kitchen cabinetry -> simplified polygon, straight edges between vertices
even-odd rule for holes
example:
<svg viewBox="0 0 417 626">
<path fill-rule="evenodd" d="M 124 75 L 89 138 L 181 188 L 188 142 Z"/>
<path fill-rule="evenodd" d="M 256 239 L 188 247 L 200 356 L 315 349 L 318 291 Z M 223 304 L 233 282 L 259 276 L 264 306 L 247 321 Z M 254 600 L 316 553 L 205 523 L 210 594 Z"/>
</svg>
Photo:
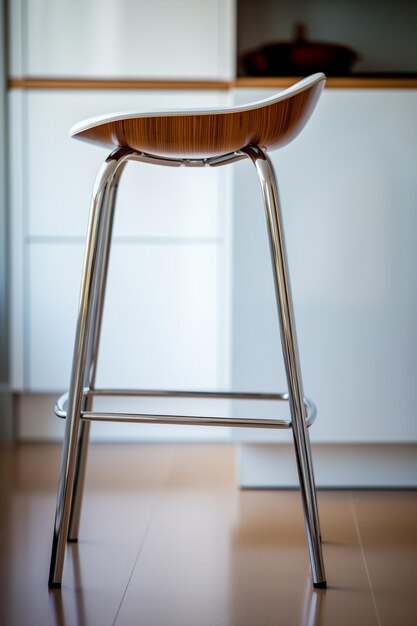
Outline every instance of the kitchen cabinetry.
<svg viewBox="0 0 417 626">
<path fill-rule="evenodd" d="M 146 0 L 76 0 L 15 0 L 9 2 L 11 45 L 11 76 L 70 78 L 126 78 L 231 79 L 234 74 L 234 2 L 230 0 Z"/>
<path fill-rule="evenodd" d="M 416 278 L 417 186 L 414 170 L 417 154 L 417 90 L 330 90 L 325 91 L 314 115 L 303 132 L 291 145 L 271 155 L 280 185 L 305 391 L 318 405 L 318 419 L 310 431 L 313 443 L 349 447 L 348 457 L 343 449 L 333 453 L 339 460 L 334 469 L 327 458 L 327 474 L 317 453 L 319 484 L 399 484 L 406 474 L 409 485 L 414 484 L 417 434 L 414 393 L 417 364 L 417 301 Z M 234 230 L 233 387 L 245 389 L 286 390 L 285 374 L 278 358 L 280 343 L 265 225 L 250 164 L 242 162 L 235 166 L 235 205 L 240 217 Z M 280 470 L 288 466 L 287 436 L 279 433 L 272 439 L 283 446 L 261 446 L 272 441 L 270 434 L 241 431 L 235 436 L 246 443 L 241 450 L 241 481 L 247 486 L 296 484 L 295 466 L 291 476 Z M 239 93 L 239 101 L 265 97 L 270 93 L 261 90 Z M 398 444 L 382 454 L 376 444 Z M 393 470 L 394 458 L 402 465 L 403 473 Z M 356 456 L 354 473 L 348 463 Z M 379 468 L 369 478 L 372 464 Z"/>
<path fill-rule="evenodd" d="M 96 92 L 29 91 L 11 96 L 24 100 L 19 106 L 12 106 L 12 111 L 22 114 L 13 124 L 23 126 L 22 138 L 24 149 L 16 155 L 12 145 L 12 165 L 14 180 L 21 178 L 24 194 L 20 197 L 12 192 L 14 218 L 21 214 L 22 231 L 14 234 L 21 242 L 22 291 L 25 313 L 21 354 L 14 350 L 14 388 L 35 391 L 59 391 L 67 386 L 79 279 L 88 214 L 88 205 L 95 176 L 107 152 L 70 139 L 67 130 L 78 119 L 87 117 L 95 110 L 115 110 L 117 103 L 121 109 L 167 107 L 186 101 L 189 106 L 221 106 L 225 96 L 214 92 L 187 92 L 186 96 L 169 92 L 100 93 L 100 105 Z M 210 311 L 218 324 L 225 318 L 224 305 L 218 296 L 224 292 L 223 281 L 228 272 L 221 271 L 227 224 L 226 214 L 219 207 L 227 183 L 224 170 L 179 170 L 129 164 L 121 186 L 114 234 L 119 256 L 126 255 L 125 268 L 120 257 L 114 285 L 126 285 L 123 314 L 119 325 L 127 333 L 122 344 L 131 347 L 128 328 L 143 330 L 144 307 L 139 301 L 154 297 L 152 293 L 159 288 L 158 306 L 154 313 L 155 326 L 161 324 L 160 337 L 166 335 L 173 309 L 182 312 L 184 333 L 191 332 L 194 326 L 200 329 L 192 344 L 197 353 L 190 355 L 184 344 L 182 357 L 173 350 L 170 365 L 168 357 L 156 359 L 154 371 L 147 366 L 146 386 L 163 385 L 167 377 L 163 371 L 176 362 L 182 374 L 181 386 L 224 385 L 224 380 L 216 378 L 221 357 L 220 331 L 212 324 L 205 328 L 203 321 Z M 127 386 L 138 386 L 132 381 L 136 351 L 129 351 L 125 356 L 125 366 L 117 371 Z M 114 351 L 120 338 L 113 328 L 112 344 Z M 196 304 L 191 306 L 188 291 L 191 287 Z M 207 355 L 205 361 L 197 358 L 201 351 Z M 50 348 L 55 358 L 45 359 Z M 180 267 L 187 273 L 180 281 Z M 51 332 L 55 327 L 57 334 L 51 342 Z M 187 367 L 185 362 L 186 354 L 191 359 Z M 135 258 L 135 248 L 143 251 Z M 177 264 L 178 280 L 174 280 Z M 176 285 L 174 293 L 169 285 Z"/>
<path fill-rule="evenodd" d="M 312 120 L 294 144 L 272 156 L 280 181 L 306 393 L 318 403 L 318 419 L 311 431 L 318 485 L 416 486 L 417 435 L 413 391 L 417 367 L 416 292 L 414 288 L 417 260 L 414 234 L 417 190 L 412 164 L 416 162 L 417 116 L 417 48 L 413 27 L 417 17 L 417 5 L 404 0 L 397 3 L 343 0 L 331 3 L 321 0 L 262 0 L 258 3 L 238 0 L 238 55 L 273 41 L 291 41 L 296 23 L 304 23 L 309 41 L 338 43 L 353 48 L 359 56 L 350 76 L 331 78 L 327 85 L 344 89 L 326 89 Z M 235 206 L 241 208 L 239 228 L 234 229 L 234 290 L 233 309 L 241 314 L 233 316 L 233 384 L 244 388 L 281 389 L 286 387 L 282 364 L 276 362 L 279 340 L 265 227 L 260 213 L 253 210 L 257 201 L 256 189 L 250 187 L 248 164 L 238 163 L 235 169 Z M 238 432 L 235 437 L 241 441 L 239 483 L 246 487 L 291 486 L 298 484 L 289 435 L 277 433 L 274 446 L 264 433 Z M 291 80 L 271 78 L 240 78 L 240 86 L 259 88 L 238 93 L 239 102 L 272 94 L 264 89 L 288 85 Z"/>
<path fill-rule="evenodd" d="M 31 78 L 89 79 L 91 89 L 54 89 L 12 88 L 10 92 L 10 203 L 12 246 L 11 281 L 11 318 L 12 322 L 11 383 L 16 395 L 59 393 L 68 386 L 83 249 L 91 193 L 96 175 L 108 152 L 70 139 L 67 131 L 80 119 L 116 111 L 216 107 L 227 106 L 231 96 L 227 90 L 211 88 L 232 75 L 234 64 L 230 15 L 232 3 L 217 1 L 210 3 L 191 0 L 146 2 L 58 2 L 21 0 L 10 4 L 11 33 L 11 78 L 24 83 Z M 108 386 L 162 388 L 221 388 L 229 385 L 229 258 L 226 251 L 230 234 L 230 170 L 182 170 L 128 163 L 119 191 L 97 384 Z M 207 89 L 157 89 L 114 89 L 114 80 L 144 77 L 217 81 Z M 22 407 L 21 430 L 27 438 L 49 434 L 29 425 L 30 414 Z M 102 89 L 94 89 L 97 78 L 109 81 Z M 151 429 L 138 427 L 139 437 Z M 205 430 L 203 437 L 214 436 Z"/>
<path fill-rule="evenodd" d="M 272 155 L 280 183 L 306 393 L 318 404 L 318 420 L 311 432 L 321 485 L 334 476 L 335 484 L 390 484 L 414 484 L 417 435 L 413 392 L 417 350 L 416 248 L 415 243 L 417 190 L 413 167 L 417 158 L 416 79 L 348 78 L 332 78 L 311 121 L 296 142 Z M 12 268 L 12 369 L 14 390 L 21 395 L 61 391 L 67 385 L 83 242 L 92 183 L 106 152 L 69 139 L 66 132 L 73 123 L 85 117 L 116 110 L 219 106 L 261 99 L 294 81 L 290 79 L 234 79 L 236 14 L 233 1 L 146 3 L 146 19 L 162 15 L 161 29 L 153 29 L 153 49 L 147 40 L 120 40 L 117 46 L 101 48 L 99 39 L 89 48 L 86 23 L 82 25 L 73 55 L 66 55 L 81 4 L 55 1 L 40 42 L 39 15 L 45 15 L 46 0 L 11 2 L 12 32 L 10 105 Z M 282 367 L 267 239 L 256 179 L 249 163 L 241 162 L 225 169 L 181 171 L 140 165 L 128 166 L 120 191 L 99 377 L 103 384 L 227 388 L 238 390 L 285 390 L 286 384 Z M 288 459 L 288 436 L 279 432 L 268 447 L 264 432 L 237 431 L 241 447 L 240 483 L 247 486 L 292 484 L 293 477 L 282 474 L 278 458 Z M 144 3 L 123 2 L 125 14 L 116 25 L 113 2 L 83 2 L 84 21 L 118 37 L 124 17 L 131 9 L 137 21 Z M 239 16 L 257 9 L 261 31 L 256 45 L 272 34 L 271 3 L 238 1 Z M 309 21 L 324 4 L 318 0 L 299 4 L 310 10 Z M 397 65 L 385 70 L 415 72 L 397 56 Z M 205 81 L 204 90 L 185 82 L 193 78 Z M 32 437 L 28 419 L 20 432 Z M 340 14 L 353 8 L 340 0 Z M 353 458 L 357 472 L 349 481 Z M 27 21 L 37 7 L 39 16 Z M 239 28 L 239 47 L 245 33 Z M 144 364 L 141 354 L 151 355 Z M 104 81 L 98 90 L 96 78 Z"/>
<path fill-rule="evenodd" d="M 311 431 L 312 440 L 320 442 L 417 441 L 417 423 L 414 417 L 414 380 L 417 369 L 417 290 L 413 278 L 417 268 L 417 213 L 416 208 L 417 184 L 413 173 L 417 155 L 417 92 L 327 90 L 323 95 L 317 110 L 300 137 L 287 147 L 271 154 L 280 185 L 306 394 L 318 402 L 319 418 Z M 243 162 L 235 165 L 235 203 L 241 210 L 233 235 L 235 255 L 233 384 L 238 388 L 280 391 L 286 386 L 284 371 L 276 362 L 279 340 L 266 229 L 250 164 Z M 255 97 L 253 93 L 239 93 L 240 99 Z"/>
</svg>

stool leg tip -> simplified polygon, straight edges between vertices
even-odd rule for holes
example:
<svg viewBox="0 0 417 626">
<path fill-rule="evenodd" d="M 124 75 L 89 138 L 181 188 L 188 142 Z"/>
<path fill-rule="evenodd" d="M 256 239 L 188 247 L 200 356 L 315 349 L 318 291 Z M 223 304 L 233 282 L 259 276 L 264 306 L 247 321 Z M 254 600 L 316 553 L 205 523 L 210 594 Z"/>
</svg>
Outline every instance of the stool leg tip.
<svg viewBox="0 0 417 626">
<path fill-rule="evenodd" d="M 317 589 L 327 589 L 327 583 L 326 581 L 322 581 L 322 582 L 313 583 L 313 587 Z"/>
<path fill-rule="evenodd" d="M 48 584 L 48 588 L 51 589 L 61 589 L 61 583 L 53 582 L 49 581 Z"/>
</svg>

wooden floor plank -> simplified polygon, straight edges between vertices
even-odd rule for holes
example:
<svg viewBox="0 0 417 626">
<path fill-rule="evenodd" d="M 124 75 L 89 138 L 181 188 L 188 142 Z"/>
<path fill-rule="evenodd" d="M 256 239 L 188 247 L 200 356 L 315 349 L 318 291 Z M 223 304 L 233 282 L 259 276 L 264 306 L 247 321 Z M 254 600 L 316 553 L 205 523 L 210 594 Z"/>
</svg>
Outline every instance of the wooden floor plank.
<svg viewBox="0 0 417 626">
<path fill-rule="evenodd" d="M 348 492 L 327 492 L 320 494 L 323 531 L 326 538 L 325 553 L 330 589 L 326 592 L 312 592 L 305 535 L 299 493 L 294 491 L 237 491 L 226 447 L 199 449 L 188 447 L 176 459 L 168 481 L 169 488 L 160 500 L 116 622 L 117 626 L 127 626 L 134 623 L 135 615 L 141 615 L 146 626 L 212 626 L 241 626 L 259 624 L 266 626 L 279 623 L 300 624 L 377 625 L 375 610 L 351 511 Z M 215 479 L 219 474 L 223 475 L 223 483 Z"/>
<path fill-rule="evenodd" d="M 148 527 L 169 460 L 165 452 L 161 455 L 149 445 L 138 451 L 132 446 L 92 446 L 90 456 L 80 535 L 78 544 L 68 544 L 62 590 L 47 591 L 47 583 L 59 461 L 59 452 L 55 446 L 21 446 L 13 461 L 13 482 L 9 491 L 9 508 L 1 513 L 2 519 L 7 518 L 6 529 L 0 540 L 1 571 L 0 584 L 2 600 L 0 604 L 0 623 L 10 626 L 58 624 L 82 624 L 106 626 L 113 623 L 134 566 L 135 560 Z"/>
<path fill-rule="evenodd" d="M 365 559 L 381 625 L 382 626 L 415 626 L 417 622 L 417 491 L 367 491 L 365 492 L 356 492 L 353 497 L 354 507 Z"/>
<path fill-rule="evenodd" d="M 312 591 L 300 499 L 298 491 L 238 491 L 235 474 L 235 448 L 231 445 L 151 445 L 92 445 L 90 453 L 79 543 L 68 547 L 62 591 L 47 592 L 50 547 L 60 456 L 60 446 L 35 444 L 0 447 L 0 623 L 9 626 L 57 624 L 99 626 L 142 624 L 146 626 L 232 626 L 289 624 L 354 626 L 406 626 L 417 623 L 417 492 L 364 492 L 330 491 L 318 492 L 328 584 L 328 591 Z"/>
</svg>

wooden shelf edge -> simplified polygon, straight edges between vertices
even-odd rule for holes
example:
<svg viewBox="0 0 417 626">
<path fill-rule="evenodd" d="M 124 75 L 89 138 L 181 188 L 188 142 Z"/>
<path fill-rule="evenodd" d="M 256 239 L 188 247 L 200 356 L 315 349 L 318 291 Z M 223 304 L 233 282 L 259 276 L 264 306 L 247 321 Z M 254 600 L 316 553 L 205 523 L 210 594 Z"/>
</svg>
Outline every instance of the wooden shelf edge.
<svg viewBox="0 0 417 626">
<path fill-rule="evenodd" d="M 188 90 L 214 90 L 229 89 L 231 85 L 231 81 L 210 80 L 136 80 L 110 79 L 48 78 L 37 77 L 35 78 L 19 78 L 11 77 L 8 81 L 8 88 L 11 89 L 139 89 Z"/>
<path fill-rule="evenodd" d="M 8 89 L 15 89 L 130 89 L 145 90 L 149 89 L 158 90 L 227 90 L 235 88 L 258 88 L 262 89 L 275 88 L 285 88 L 295 83 L 301 77 L 243 77 L 228 81 L 206 80 L 141 80 L 54 78 L 17 78 L 13 77 L 8 80 Z M 417 89 L 417 78 L 403 77 L 330 77 L 326 83 L 326 88 L 345 89 Z"/>
<path fill-rule="evenodd" d="M 356 77 L 350 76 L 348 77 L 328 77 L 326 81 L 326 88 L 347 89 L 372 89 L 376 88 L 383 89 L 403 89 L 401 88 L 413 89 L 417 88 L 417 78 L 407 77 Z M 290 86 L 302 77 L 243 77 L 235 79 L 235 87 L 240 88 L 285 88 Z"/>
</svg>

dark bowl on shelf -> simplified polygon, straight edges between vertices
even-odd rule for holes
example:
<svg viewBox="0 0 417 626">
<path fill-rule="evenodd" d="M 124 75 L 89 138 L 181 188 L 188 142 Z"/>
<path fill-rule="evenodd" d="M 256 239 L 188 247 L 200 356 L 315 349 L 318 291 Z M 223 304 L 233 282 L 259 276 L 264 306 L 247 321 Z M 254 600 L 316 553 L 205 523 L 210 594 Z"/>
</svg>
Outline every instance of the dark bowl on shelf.
<svg viewBox="0 0 417 626">
<path fill-rule="evenodd" d="M 344 75 L 349 74 L 350 68 L 358 58 L 356 52 L 349 48 L 338 44 L 319 42 L 312 42 L 304 40 L 296 40 L 292 42 L 272 43 L 264 45 L 255 50 L 246 53 L 241 56 L 240 61 L 244 74 L 251 76 L 301 76 L 323 71 L 327 76 Z"/>
</svg>

